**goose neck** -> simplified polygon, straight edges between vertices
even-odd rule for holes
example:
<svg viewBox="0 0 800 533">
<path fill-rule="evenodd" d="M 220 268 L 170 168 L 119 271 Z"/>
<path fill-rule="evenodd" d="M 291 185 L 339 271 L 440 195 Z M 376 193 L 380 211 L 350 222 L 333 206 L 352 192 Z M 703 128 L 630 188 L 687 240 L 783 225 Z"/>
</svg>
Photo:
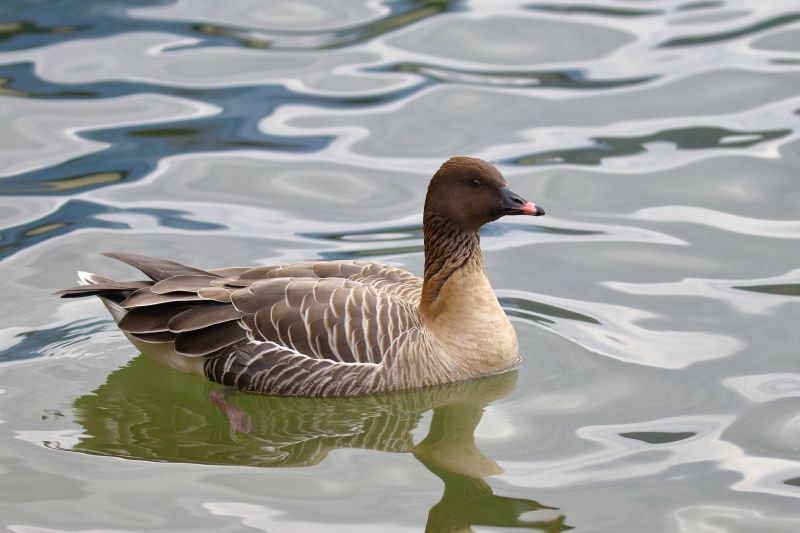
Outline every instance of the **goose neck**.
<svg viewBox="0 0 800 533">
<path fill-rule="evenodd" d="M 452 280 L 456 272 L 475 274 L 485 277 L 480 246 L 480 238 L 477 229 L 473 231 L 465 231 L 455 226 L 444 219 L 433 214 L 426 214 L 424 222 L 424 239 L 425 267 L 421 305 L 423 312 L 430 309 L 439 298 L 446 283 Z M 456 278 L 462 279 L 463 275 Z"/>
</svg>

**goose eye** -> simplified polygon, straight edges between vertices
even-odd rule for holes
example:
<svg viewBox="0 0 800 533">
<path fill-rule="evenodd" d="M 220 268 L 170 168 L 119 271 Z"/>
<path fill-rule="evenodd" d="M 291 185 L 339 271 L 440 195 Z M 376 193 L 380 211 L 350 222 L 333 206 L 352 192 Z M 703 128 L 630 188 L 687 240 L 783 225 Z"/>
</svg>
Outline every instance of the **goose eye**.
<svg viewBox="0 0 800 533">
<path fill-rule="evenodd" d="M 482 186 L 482 184 L 480 180 L 478 179 L 473 179 L 472 182 L 473 187 L 478 188 Z"/>
</svg>

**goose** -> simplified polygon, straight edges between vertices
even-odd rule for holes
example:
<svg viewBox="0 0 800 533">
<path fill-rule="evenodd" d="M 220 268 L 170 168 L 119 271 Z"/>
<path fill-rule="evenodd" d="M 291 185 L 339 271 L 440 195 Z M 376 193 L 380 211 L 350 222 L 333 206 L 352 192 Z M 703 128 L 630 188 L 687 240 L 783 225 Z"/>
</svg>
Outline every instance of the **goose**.
<svg viewBox="0 0 800 533">
<path fill-rule="evenodd" d="M 429 183 L 423 213 L 424 252 L 424 278 L 391 266 L 355 260 L 302 262 L 296 264 L 202 270 L 171 261 L 127 253 L 103 254 L 135 267 L 150 279 L 145 281 L 117 281 L 80 271 L 78 286 L 56 292 L 63 297 L 99 296 L 125 335 L 146 356 L 179 371 L 192 373 L 242 392 L 286 396 L 355 396 L 411 389 L 470 379 L 511 370 L 519 361 L 517 336 L 488 281 L 480 248 L 479 227 L 506 215 L 544 215 L 544 209 L 512 192 L 501 173 L 486 161 L 469 157 L 454 157 L 442 164 Z"/>
</svg>

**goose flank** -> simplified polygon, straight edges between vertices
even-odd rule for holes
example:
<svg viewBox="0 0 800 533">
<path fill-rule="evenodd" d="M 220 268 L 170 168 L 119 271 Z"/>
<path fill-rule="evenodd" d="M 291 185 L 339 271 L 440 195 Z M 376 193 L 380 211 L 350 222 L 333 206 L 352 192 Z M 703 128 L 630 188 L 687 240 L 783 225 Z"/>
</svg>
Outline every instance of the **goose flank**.
<svg viewBox="0 0 800 533">
<path fill-rule="evenodd" d="M 99 296 L 130 341 L 144 354 L 169 367 L 201 376 L 241 391 L 282 396 L 351 396 L 408 389 L 464 380 L 509 369 L 519 362 L 517 337 L 486 276 L 480 246 L 479 227 L 506 215 L 543 215 L 545 210 L 513 193 L 498 170 L 484 160 L 456 156 L 444 163 L 432 178 L 426 196 L 423 215 L 425 262 L 423 278 L 393 267 L 361 261 L 315 261 L 287 265 L 200 270 L 171 261 L 124 253 L 105 253 L 140 270 L 150 280 L 122 282 L 80 272 L 80 285 L 57 292 L 63 297 Z"/>
</svg>

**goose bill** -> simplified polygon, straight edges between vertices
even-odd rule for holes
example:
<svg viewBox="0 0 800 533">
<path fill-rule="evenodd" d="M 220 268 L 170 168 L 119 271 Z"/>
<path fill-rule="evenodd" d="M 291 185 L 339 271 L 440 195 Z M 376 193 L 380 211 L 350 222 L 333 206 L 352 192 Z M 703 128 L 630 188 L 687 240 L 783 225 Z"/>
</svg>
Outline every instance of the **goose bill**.
<svg viewBox="0 0 800 533">
<path fill-rule="evenodd" d="M 507 187 L 503 187 L 501 190 L 501 210 L 504 215 L 517 215 L 540 216 L 545 215 L 545 210 L 541 207 L 532 202 L 524 200 L 520 196 L 513 192 Z"/>
</svg>

